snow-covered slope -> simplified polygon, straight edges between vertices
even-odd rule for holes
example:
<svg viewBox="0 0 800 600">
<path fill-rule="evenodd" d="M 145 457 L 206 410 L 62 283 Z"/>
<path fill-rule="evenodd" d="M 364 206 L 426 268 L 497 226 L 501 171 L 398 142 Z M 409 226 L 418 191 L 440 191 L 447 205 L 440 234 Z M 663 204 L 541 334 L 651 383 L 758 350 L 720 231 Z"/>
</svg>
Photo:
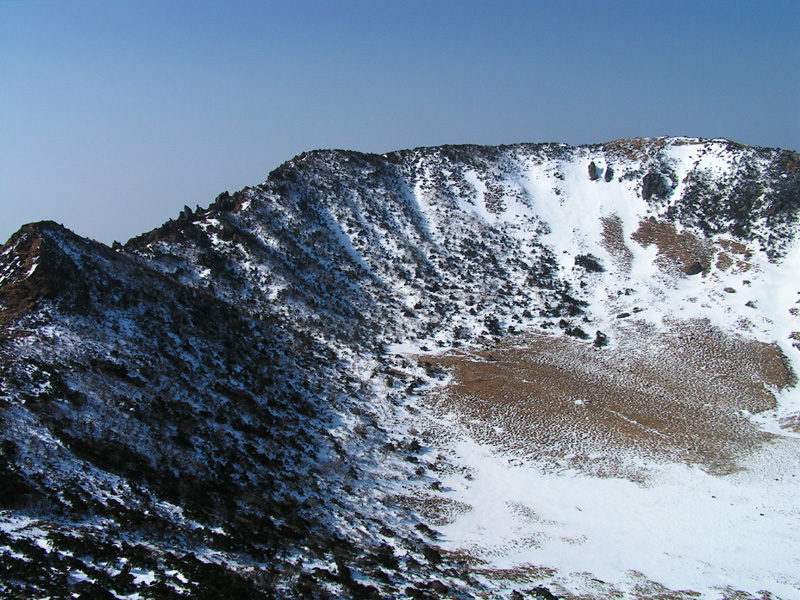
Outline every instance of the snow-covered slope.
<svg viewBox="0 0 800 600">
<path fill-rule="evenodd" d="M 646 521 L 713 510 L 692 491 L 684 504 L 667 499 L 687 486 L 731 501 L 730 519 L 767 488 L 779 518 L 745 530 L 762 537 L 800 524 L 786 497 L 798 490 L 787 473 L 784 486 L 771 486 L 773 470 L 758 478 L 751 464 L 779 452 L 791 464 L 799 455 L 789 436 L 800 411 L 792 373 L 800 371 L 800 287 L 797 283 L 800 156 L 791 152 L 742 146 L 725 141 L 657 137 L 578 147 L 559 144 L 422 148 L 380 156 L 322 150 L 293 158 L 256 187 L 220 196 L 207 209 L 185 207 L 178 219 L 111 250 L 47 222 L 23 227 L 0 253 L 0 299 L 3 449 L 3 586 L 33 597 L 103 588 L 120 597 L 227 596 L 226 580 L 244 595 L 390 597 L 505 595 L 515 587 L 546 598 L 545 584 L 562 595 L 652 597 L 682 588 L 709 597 L 749 597 L 763 588 L 783 598 L 800 597 L 793 571 L 800 548 L 784 544 L 789 556 L 742 574 L 742 555 L 677 543 L 683 534 L 643 535 Z M 613 476 L 575 465 L 603 450 L 538 439 L 539 459 L 525 434 L 493 435 L 510 426 L 484 388 L 466 388 L 461 366 L 513 355 L 516 366 L 544 343 L 553 358 L 535 360 L 573 374 L 568 395 L 561 379 L 552 397 L 583 405 L 575 390 L 605 382 L 596 402 L 620 397 L 615 417 L 641 426 L 643 417 L 630 408 L 658 384 L 663 406 L 694 406 L 701 392 L 714 402 L 727 442 L 686 459 L 670 444 L 643 444 L 641 436 L 611 437 Z M 568 492 L 621 499 L 594 503 L 579 519 L 559 506 Z M 543 424 L 542 389 L 532 390 L 533 403 L 511 423 Z M 490 376 L 517 393 L 523 377 L 514 370 Z M 678 435 L 650 415 L 648 440 Z M 706 532 L 725 542 L 718 516 Z M 609 561 L 599 540 L 607 540 L 620 555 Z M 707 565 L 692 577 L 680 573 L 698 560 Z M 686 359 L 677 339 L 697 340 Z M 642 524 L 626 530 L 623 509 Z M 729 366 L 734 355 L 759 367 Z M 477 413 L 466 397 L 489 403 Z M 533 518 L 550 506 L 559 517 Z M 732 484 L 748 480 L 740 499 Z"/>
</svg>

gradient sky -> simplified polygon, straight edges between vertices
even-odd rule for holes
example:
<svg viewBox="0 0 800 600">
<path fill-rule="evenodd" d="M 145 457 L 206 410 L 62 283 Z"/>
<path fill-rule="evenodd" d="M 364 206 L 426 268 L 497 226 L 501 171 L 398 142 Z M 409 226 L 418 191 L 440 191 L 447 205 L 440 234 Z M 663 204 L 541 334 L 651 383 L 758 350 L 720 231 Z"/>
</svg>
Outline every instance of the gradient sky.
<svg viewBox="0 0 800 600">
<path fill-rule="evenodd" d="M 26 222 L 50 218 L 85 236 L 109 243 L 152 229 L 178 213 L 185 204 L 206 206 L 221 192 L 261 183 L 275 167 L 304 150 L 342 148 L 371 152 L 449 143 L 493 144 L 523 142 L 597 143 L 625 137 L 671 135 L 723 137 L 747 144 L 800 150 L 800 11 L 799 1 L 592 2 L 574 1 L 520 2 L 352 1 L 320 2 L 184 2 L 176 0 L 113 2 L 0 0 L 0 243 Z"/>
</svg>

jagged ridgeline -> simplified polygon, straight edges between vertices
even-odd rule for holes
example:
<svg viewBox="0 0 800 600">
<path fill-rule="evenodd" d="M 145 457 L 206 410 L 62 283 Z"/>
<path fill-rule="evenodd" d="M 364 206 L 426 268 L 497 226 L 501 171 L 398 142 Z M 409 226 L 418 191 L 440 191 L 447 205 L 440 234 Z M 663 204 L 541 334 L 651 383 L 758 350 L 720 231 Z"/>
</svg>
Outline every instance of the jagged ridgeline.
<svg viewBox="0 0 800 600">
<path fill-rule="evenodd" d="M 654 323 L 686 306 L 715 325 L 779 345 L 790 365 L 796 316 L 780 299 L 742 324 L 729 279 L 758 290 L 760 273 L 780 268 L 795 249 L 800 191 L 800 156 L 793 152 L 687 138 L 657 138 L 575 147 L 560 144 L 429 147 L 377 156 L 340 150 L 304 153 L 274 170 L 262 184 L 216 198 L 206 209 L 185 207 L 174 221 L 111 248 L 80 237 L 51 221 L 25 225 L 0 250 L 0 593 L 9 597 L 58 598 L 481 597 L 511 594 L 476 577 L 469 558 L 440 550 L 435 526 L 414 501 L 416 490 L 429 488 L 448 459 L 437 451 L 444 443 L 416 423 L 422 391 L 443 379 L 440 369 L 398 352 L 401 347 L 421 353 L 467 345 L 482 345 L 535 330 L 613 352 L 617 323 L 640 317 Z M 548 597 L 545 588 L 532 589 L 530 596 Z"/>
</svg>

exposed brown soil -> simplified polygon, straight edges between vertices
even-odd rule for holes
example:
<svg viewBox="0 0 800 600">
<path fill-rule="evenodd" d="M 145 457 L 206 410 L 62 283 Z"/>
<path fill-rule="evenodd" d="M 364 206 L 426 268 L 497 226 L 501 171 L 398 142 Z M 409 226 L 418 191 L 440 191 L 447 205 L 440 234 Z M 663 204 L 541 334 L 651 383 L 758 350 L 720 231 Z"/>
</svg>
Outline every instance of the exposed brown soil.
<svg viewBox="0 0 800 600">
<path fill-rule="evenodd" d="M 572 338 L 531 334 L 481 350 L 457 351 L 426 360 L 451 371 L 454 379 L 448 386 L 430 395 L 429 401 L 439 413 L 454 413 L 466 429 L 480 441 L 493 444 L 552 469 L 574 468 L 599 476 L 625 476 L 635 479 L 641 475 L 625 466 L 635 457 L 664 462 L 697 464 L 712 472 L 728 472 L 736 468 L 736 458 L 757 448 L 768 436 L 751 423 L 746 415 L 775 407 L 773 391 L 791 382 L 778 347 L 731 337 L 703 322 L 674 323 L 665 333 L 641 323 L 628 325 L 632 329 L 613 347 L 600 349 Z"/>
</svg>

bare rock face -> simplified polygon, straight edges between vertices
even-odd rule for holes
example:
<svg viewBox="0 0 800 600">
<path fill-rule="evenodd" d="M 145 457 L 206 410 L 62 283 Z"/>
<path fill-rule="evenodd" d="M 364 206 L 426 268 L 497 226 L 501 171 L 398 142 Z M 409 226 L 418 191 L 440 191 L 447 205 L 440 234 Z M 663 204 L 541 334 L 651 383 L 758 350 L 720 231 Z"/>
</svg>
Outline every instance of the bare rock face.
<svg viewBox="0 0 800 600">
<path fill-rule="evenodd" d="M 651 171 L 642 178 L 642 198 L 645 200 L 649 200 L 652 198 L 664 199 L 669 193 L 669 188 L 665 179 L 661 173 L 655 171 Z"/>
</svg>

